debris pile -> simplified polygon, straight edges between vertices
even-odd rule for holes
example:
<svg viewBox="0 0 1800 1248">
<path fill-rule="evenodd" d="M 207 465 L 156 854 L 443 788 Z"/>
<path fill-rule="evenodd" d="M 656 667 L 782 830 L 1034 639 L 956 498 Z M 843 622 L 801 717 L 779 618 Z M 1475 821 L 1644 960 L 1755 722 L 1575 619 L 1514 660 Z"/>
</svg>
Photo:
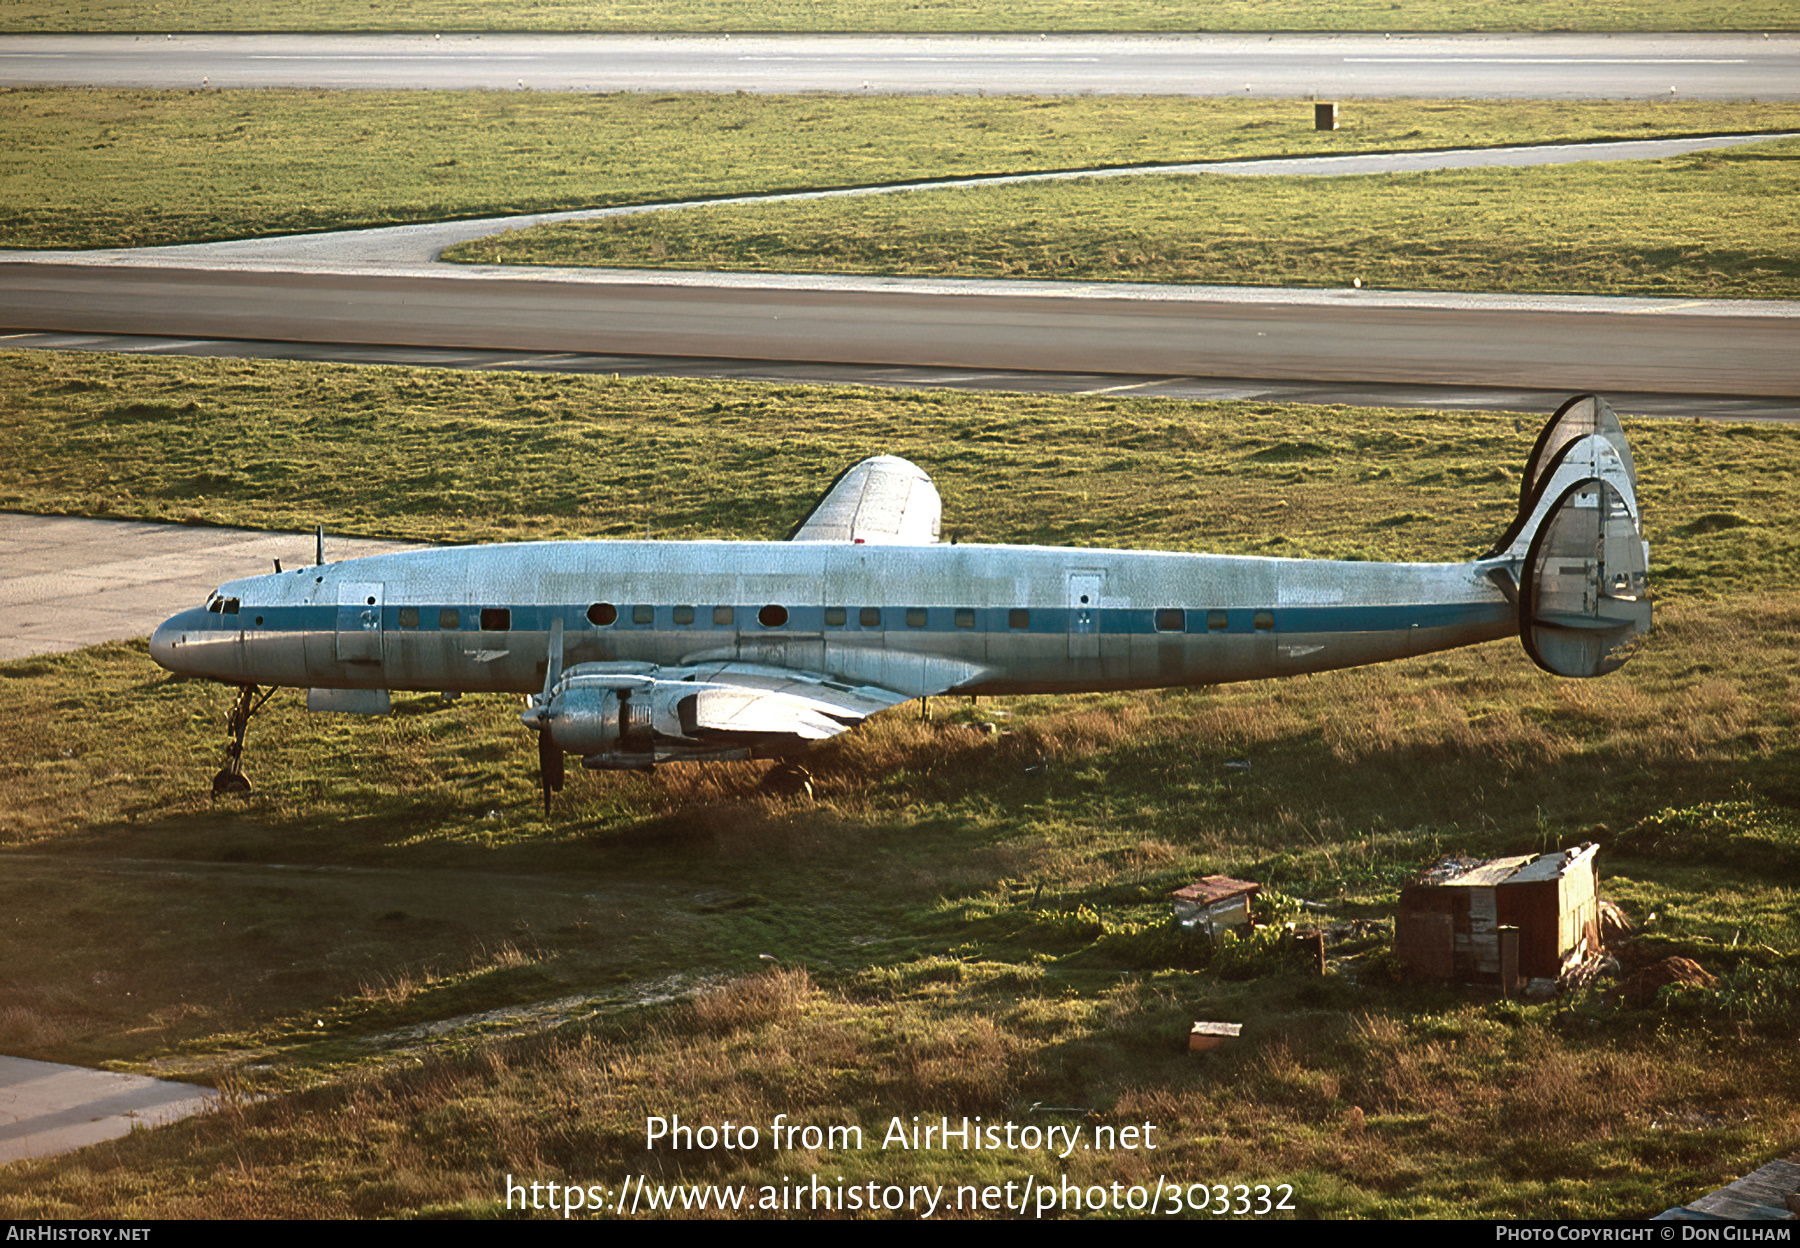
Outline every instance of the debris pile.
<svg viewBox="0 0 1800 1248">
<path fill-rule="evenodd" d="M 1626 1004 L 1636 1009 L 1653 1005 L 1661 989 L 1671 984 L 1710 986 L 1717 980 L 1691 959 L 1676 956 L 1667 957 L 1638 969 L 1621 981 L 1618 987 L 1619 994 Z"/>
</svg>

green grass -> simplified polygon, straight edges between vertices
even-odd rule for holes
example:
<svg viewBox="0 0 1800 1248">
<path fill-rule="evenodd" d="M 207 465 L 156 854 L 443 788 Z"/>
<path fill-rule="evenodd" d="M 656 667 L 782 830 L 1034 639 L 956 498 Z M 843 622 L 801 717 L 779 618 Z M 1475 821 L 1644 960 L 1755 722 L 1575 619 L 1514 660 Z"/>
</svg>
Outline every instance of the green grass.
<svg viewBox="0 0 1800 1248">
<path fill-rule="evenodd" d="M 679 211 L 541 227 L 459 245 L 445 256 L 463 262 L 1264 285 L 1424 289 L 1792 299 L 1800 294 L 1800 235 L 1788 206 L 1800 197 L 1800 139 L 1660 160 L 1363 176 L 1236 178 L 1197 175 L 1107 179 Z"/>
<path fill-rule="evenodd" d="M 1346 108 L 1344 130 L 1316 133 L 1305 101 L 1138 98 L 799 97 L 491 92 L 155 91 L 37 89 L 0 92 L 0 246 L 31 248 L 137 246 L 782 190 L 883 183 L 929 177 L 1178 161 L 1715 133 L 1800 126 L 1800 105 L 1658 104 L 1615 102 L 1362 102 Z"/>
<path fill-rule="evenodd" d="M 1515 3 L 1500 7 L 1455 0 L 1401 4 L 1372 0 L 1325 5 L 1276 0 L 1224 0 L 1204 6 L 1153 4 L 1140 0 L 1061 0 L 1055 3 L 978 3 L 973 0 L 871 0 L 823 5 L 792 0 L 669 3 L 640 0 L 532 0 L 524 4 L 486 0 L 420 0 L 377 8 L 350 0 L 324 0 L 304 5 L 284 0 L 249 5 L 218 0 L 150 0 L 12 0 L 0 16 L 0 31 L 473 30 L 634 32 L 638 31 L 949 32 L 972 31 L 1463 31 L 1617 31 L 1792 30 L 1796 19 L 1789 6 L 1767 0 L 1679 0 L 1673 4 L 1618 3 L 1601 6 L 1566 2 Z"/>
<path fill-rule="evenodd" d="M 945 499 L 945 530 L 959 539 L 1379 559 L 1453 559 L 1480 552 L 1512 516 L 1520 471 L 1541 418 L 1255 404 L 808 387 L 187 358 L 108 357 L 37 352 L 0 354 L 0 508 L 304 530 L 325 519 L 337 532 L 438 541 L 581 537 L 780 537 L 844 465 L 881 450 L 913 458 L 933 474 Z M 1642 476 L 1655 582 L 1664 594 L 1794 588 L 1800 581 L 1797 437 L 1794 429 L 1664 421 L 1633 426 L 1641 459 L 1659 468 Z"/>
<path fill-rule="evenodd" d="M 1662 598 L 1650 642 L 1625 670 L 1593 683 L 1550 679 L 1509 641 L 1371 669 L 1211 690 L 953 703 L 883 716 L 813 753 L 814 803 L 764 796 L 753 764 L 572 776 L 552 819 L 536 803 L 533 746 L 511 699 L 402 697 L 383 720 L 311 715 L 279 695 L 250 727 L 247 798 L 211 800 L 229 691 L 156 670 L 140 641 L 0 665 L 0 1047 L 11 1053 L 181 1074 L 232 1090 L 221 1113 L 0 1172 L 0 1217 L 390 1216 L 504 1213 L 504 1177 L 616 1188 L 629 1175 L 690 1182 L 1003 1183 L 1007 1181 L 1292 1183 L 1302 1216 L 1638 1217 L 1687 1200 L 1793 1147 L 1800 1005 L 1795 647 L 1800 627 L 1794 430 L 1630 420 Z M 951 526 L 988 538 L 1405 558 L 1478 550 L 1505 518 L 1537 419 L 1338 408 L 945 394 L 437 372 L 327 365 L 36 355 L 0 355 L 0 505 L 284 524 L 288 517 L 443 539 L 655 531 L 665 536 L 777 534 L 845 460 L 877 448 L 911 455 L 936 475 Z M 1597 991 L 1541 1006 L 1397 981 L 1381 930 L 1340 939 L 1321 979 L 1264 941 L 1212 958 L 1171 929 L 1165 894 L 1200 873 L 1244 875 L 1345 918 L 1385 919 L 1410 872 L 1442 852 L 1525 853 L 1598 838 L 1603 886 L 1643 929 L 1642 954 L 1694 958 L 1719 980 L 1630 1008 Z M 1077 1154 L 881 1150 L 887 1122 L 916 1114 L 1023 1124 L 1155 1125 L 1159 1149 Z M 859 1125 L 863 1147 L 682 1153 L 644 1149 L 645 1118 L 676 1113 L 686 1122 Z M 1184 1052 L 1188 1024 L 1204 1017 L 1244 1022 L 1242 1042 L 1208 1058 Z M 625 518 L 597 502 L 642 497 Z"/>
<path fill-rule="evenodd" d="M 1165 892 L 1198 873 L 1239 873 L 1351 915 L 1382 916 L 1409 871 L 1442 851 L 1521 852 L 1632 828 L 1664 802 L 1750 801 L 1800 841 L 1794 809 L 1771 798 L 1795 764 L 1791 682 L 1757 657 L 1796 635 L 1793 595 L 1667 607 L 1653 648 L 1608 682 L 1571 686 L 1537 674 L 1510 643 L 1364 672 L 1202 693 L 984 703 L 1009 731 L 995 739 L 950 720 L 881 720 L 814 757 L 819 805 L 771 803 L 746 768 L 573 778 L 556 820 L 544 822 L 531 793 L 531 745 L 504 699 L 404 700 L 394 720 L 349 724 L 304 715 L 290 696 L 252 728 L 252 797 L 215 805 L 200 793 L 219 746 L 224 692 L 153 674 L 139 644 L 2 667 L 8 864 L 0 894 L 14 919 L 0 1022 L 10 1052 L 152 1069 L 272 1094 L 265 1102 L 0 1174 L 0 1207 L 10 1216 L 395 1216 L 441 1208 L 493 1211 L 501 1173 L 615 1186 L 627 1175 L 759 1183 L 811 1172 L 863 1181 L 964 1182 L 1049 1174 L 1033 1153 L 896 1155 L 875 1149 L 698 1156 L 643 1151 L 644 1118 L 857 1124 L 876 1136 L 891 1115 L 981 1114 L 988 1121 L 1040 1122 L 1029 1105 L 1079 1105 L 1107 1124 L 1154 1122 L 1167 1149 L 1152 1158 L 1077 1156 L 1067 1172 L 1103 1184 L 1162 1171 L 1232 1182 L 1294 1181 L 1302 1213 L 1327 1216 L 1640 1216 L 1692 1196 L 1793 1143 L 1796 1012 L 1794 874 L 1602 858 L 1605 886 L 1667 951 L 1744 980 L 1737 994 L 1625 1011 L 1596 994 L 1558 1008 L 1508 1006 L 1382 979 L 1382 936 L 1338 947 L 1332 976 L 1314 980 L 1270 958 L 1214 968 L 1168 929 Z M 1213 1059 L 1180 1052 L 1192 1018 L 1244 1021 L 1246 1041 Z M 632 1004 L 722 979 L 724 992 L 673 1009 Z M 756 976 L 766 957 L 807 972 Z M 1744 1014 L 1753 991 L 1788 993 Z M 69 715 L 70 690 L 101 714 Z M 419 1024 L 463 1019 L 434 1040 Z"/>
</svg>

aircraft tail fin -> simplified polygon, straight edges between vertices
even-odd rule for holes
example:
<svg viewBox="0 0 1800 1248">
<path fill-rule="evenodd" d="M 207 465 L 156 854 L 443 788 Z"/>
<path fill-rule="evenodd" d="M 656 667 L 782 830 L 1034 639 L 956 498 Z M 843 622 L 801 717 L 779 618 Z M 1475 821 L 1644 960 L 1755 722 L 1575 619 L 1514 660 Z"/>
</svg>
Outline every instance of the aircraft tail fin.
<svg viewBox="0 0 1800 1248">
<path fill-rule="evenodd" d="M 1647 581 L 1648 545 L 1643 536 L 1633 459 L 1622 427 L 1603 398 L 1582 394 L 1565 402 L 1544 426 L 1525 468 L 1518 515 L 1485 558 L 1508 561 L 1516 578 L 1521 641 L 1540 668 L 1560 675 L 1588 677 L 1616 670 L 1628 659 L 1635 642 L 1650 629 L 1651 607 Z"/>
</svg>

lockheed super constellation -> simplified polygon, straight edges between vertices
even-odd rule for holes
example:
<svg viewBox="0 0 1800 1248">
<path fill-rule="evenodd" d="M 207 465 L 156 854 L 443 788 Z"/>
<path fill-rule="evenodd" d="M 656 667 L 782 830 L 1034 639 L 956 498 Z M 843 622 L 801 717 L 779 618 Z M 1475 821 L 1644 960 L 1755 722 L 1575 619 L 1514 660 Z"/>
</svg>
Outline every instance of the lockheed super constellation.
<svg viewBox="0 0 1800 1248">
<path fill-rule="evenodd" d="M 1615 670 L 1650 624 L 1647 557 L 1630 448 L 1605 401 L 1589 394 L 1568 400 L 1546 424 L 1526 465 L 1516 518 L 1485 555 L 1462 563 L 1370 563 L 1120 550 L 942 543 L 939 496 L 927 474 L 903 459 L 881 455 L 846 469 L 784 541 L 573 541 L 462 546 L 324 563 L 231 582 L 155 630 L 150 653 L 162 667 L 239 687 L 218 793 L 249 788 L 240 763 L 248 720 L 275 687 L 306 687 L 311 710 L 384 713 L 391 691 L 512 691 L 532 695 L 522 720 L 538 734 L 544 803 L 563 785 L 566 754 L 595 769 L 647 769 L 672 760 L 782 758 L 900 703 L 932 695 L 1102 691 L 1202 685 L 1286 676 L 1392 660 L 1517 635 L 1540 668 L 1580 678 Z"/>
</svg>

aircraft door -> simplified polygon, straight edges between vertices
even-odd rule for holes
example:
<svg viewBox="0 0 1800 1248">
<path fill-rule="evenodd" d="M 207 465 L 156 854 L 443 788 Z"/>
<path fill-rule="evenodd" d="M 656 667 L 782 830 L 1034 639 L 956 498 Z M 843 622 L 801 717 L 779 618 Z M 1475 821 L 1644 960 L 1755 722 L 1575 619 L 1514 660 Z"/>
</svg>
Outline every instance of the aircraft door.
<svg viewBox="0 0 1800 1248">
<path fill-rule="evenodd" d="M 1100 635 L 1099 615 L 1104 576 L 1099 571 L 1076 571 L 1067 574 L 1067 601 L 1069 624 L 1069 657 L 1073 660 L 1100 658 Z"/>
<path fill-rule="evenodd" d="M 384 584 L 377 582 L 344 582 L 338 586 L 336 629 L 336 657 L 340 662 L 379 665 L 382 660 L 382 612 Z"/>
</svg>

